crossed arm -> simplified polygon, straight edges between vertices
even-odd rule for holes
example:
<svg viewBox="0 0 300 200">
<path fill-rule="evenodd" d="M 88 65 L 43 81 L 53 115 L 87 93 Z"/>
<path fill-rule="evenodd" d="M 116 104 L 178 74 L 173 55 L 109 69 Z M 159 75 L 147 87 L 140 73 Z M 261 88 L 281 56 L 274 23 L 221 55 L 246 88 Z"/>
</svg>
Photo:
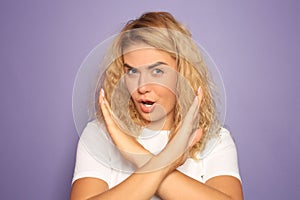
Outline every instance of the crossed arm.
<svg viewBox="0 0 300 200">
<path fill-rule="evenodd" d="M 238 179 L 230 176 L 221 176 L 215 177 L 209 180 L 204 184 L 197 181 L 176 170 L 170 174 L 166 178 L 163 171 L 139 174 L 134 174 L 129 177 L 123 182 L 111 189 L 109 189 L 107 183 L 102 180 L 94 178 L 82 178 L 74 182 L 71 194 L 71 200 L 79 200 L 88 199 L 92 200 L 103 199 L 124 199 L 124 197 L 135 200 L 150 199 L 155 193 L 163 199 L 181 200 L 184 199 L 223 200 L 242 200 L 243 198 L 241 185 Z"/>
<path fill-rule="evenodd" d="M 122 199 L 129 197 L 134 200 L 149 199 L 155 194 L 159 196 L 163 199 L 181 199 L 226 200 L 242 200 L 243 198 L 241 185 L 239 180 L 231 176 L 218 176 L 210 179 L 204 184 L 176 170 L 176 168 L 185 162 L 186 158 L 186 153 L 177 159 L 168 161 L 170 164 L 158 170 L 151 170 L 169 157 L 169 153 L 178 150 L 178 147 L 185 148 L 187 144 L 189 148 L 201 138 L 201 131 L 197 132 L 196 137 L 191 138 L 190 134 L 183 134 L 189 131 L 183 127 L 182 135 L 177 133 L 176 135 L 162 152 L 158 155 L 154 156 L 140 145 L 135 139 L 121 132 L 115 124 L 109 114 L 110 109 L 106 103 L 104 97 L 100 97 L 101 107 L 110 134 L 117 147 L 124 149 L 125 146 L 128 152 L 141 152 L 146 156 L 141 160 L 134 158 L 128 158 L 140 168 L 122 182 L 111 189 L 108 188 L 108 184 L 104 180 L 93 178 L 83 178 L 76 180 L 73 184 L 71 194 L 71 200 L 92 199 L 90 200 L 105 199 Z M 192 116 L 190 120 L 194 120 Z M 180 141 L 186 141 L 185 143 Z"/>
</svg>

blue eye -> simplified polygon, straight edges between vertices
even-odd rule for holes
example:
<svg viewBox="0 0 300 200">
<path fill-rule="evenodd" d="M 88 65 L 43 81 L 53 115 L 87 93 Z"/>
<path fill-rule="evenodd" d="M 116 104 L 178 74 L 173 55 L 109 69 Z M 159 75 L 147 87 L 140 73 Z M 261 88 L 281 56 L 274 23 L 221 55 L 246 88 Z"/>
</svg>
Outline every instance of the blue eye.
<svg viewBox="0 0 300 200">
<path fill-rule="evenodd" d="M 164 73 L 161 69 L 157 68 L 155 69 L 151 72 L 155 75 L 159 75 Z"/>
<path fill-rule="evenodd" d="M 130 68 L 129 70 L 128 68 L 127 74 L 132 75 L 137 73 L 139 71 L 135 68 Z"/>
</svg>

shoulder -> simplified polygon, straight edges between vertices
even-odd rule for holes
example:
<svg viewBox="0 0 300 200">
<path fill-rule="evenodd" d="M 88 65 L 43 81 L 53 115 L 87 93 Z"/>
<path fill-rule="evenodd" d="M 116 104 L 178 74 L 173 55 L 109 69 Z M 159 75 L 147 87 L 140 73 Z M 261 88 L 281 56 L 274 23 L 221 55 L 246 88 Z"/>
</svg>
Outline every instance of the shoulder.
<svg viewBox="0 0 300 200">
<path fill-rule="evenodd" d="M 100 122 L 99 124 L 98 120 L 95 120 L 88 122 L 85 128 L 84 129 L 82 134 L 88 131 L 97 131 L 101 129 L 100 126 Z"/>
<path fill-rule="evenodd" d="M 107 152 L 110 146 L 110 143 L 109 138 L 107 135 L 106 130 L 103 129 L 97 120 L 95 120 L 88 123 L 87 124 L 82 133 L 79 140 L 77 150 L 77 154 L 80 153 L 80 154 L 84 151 L 86 151 L 85 155 L 89 154 L 92 155 L 97 155 L 97 152 Z"/>
<path fill-rule="evenodd" d="M 230 147 L 235 148 L 235 143 L 231 134 L 229 130 L 225 128 L 221 128 L 219 134 L 219 140 L 217 144 L 216 149 L 221 148 L 219 149 L 226 148 Z"/>
<path fill-rule="evenodd" d="M 194 159 L 190 158 L 179 168 L 180 171 L 197 180 L 201 182 L 205 182 L 209 179 L 216 176 L 224 175 L 228 175 L 233 176 L 240 180 L 239 170 L 238 167 L 237 154 L 235 144 L 233 139 L 229 131 L 225 128 L 221 128 L 218 133 L 214 136 L 209 138 L 206 142 L 203 150 L 197 154 L 198 159 Z"/>
<path fill-rule="evenodd" d="M 217 146 L 222 147 L 231 146 L 235 146 L 235 144 L 231 134 L 229 130 L 225 128 L 222 127 L 220 130 L 219 135 L 219 140 L 218 144 L 220 144 Z"/>
<path fill-rule="evenodd" d="M 97 140 L 101 139 L 110 140 L 110 136 L 109 138 L 108 136 L 105 125 L 100 123 L 98 120 L 94 120 L 87 123 L 87 124 L 82 133 L 80 136 L 80 141 L 87 140 L 91 140 L 95 139 Z"/>
<path fill-rule="evenodd" d="M 110 157 L 109 157 L 112 146 L 110 142 L 106 139 L 106 135 L 104 130 L 100 126 L 98 122 L 95 120 L 88 123 L 84 129 L 82 133 L 78 142 L 75 167 L 74 172 L 72 183 L 76 180 L 87 177 L 92 177 L 104 180 L 108 183 L 109 179 L 109 173 L 111 169 L 109 167 Z"/>
<path fill-rule="evenodd" d="M 215 144 L 207 155 L 202 159 L 203 163 L 203 167 L 205 168 L 205 174 L 203 177 L 204 181 L 206 181 L 211 178 L 216 176 L 225 175 L 229 175 L 235 177 L 240 180 L 241 180 L 239 173 L 238 160 L 237 152 L 235 144 L 233 139 L 230 133 L 227 129 L 223 128 L 221 128 L 218 139 L 215 143 Z"/>
<path fill-rule="evenodd" d="M 218 152 L 225 148 L 230 147 L 234 147 L 235 149 L 235 144 L 233 139 L 228 129 L 221 127 L 218 133 L 217 132 L 214 136 L 210 136 L 205 142 L 204 147 L 201 152 L 198 153 L 197 156 L 198 159 L 203 159 L 210 155 Z"/>
</svg>

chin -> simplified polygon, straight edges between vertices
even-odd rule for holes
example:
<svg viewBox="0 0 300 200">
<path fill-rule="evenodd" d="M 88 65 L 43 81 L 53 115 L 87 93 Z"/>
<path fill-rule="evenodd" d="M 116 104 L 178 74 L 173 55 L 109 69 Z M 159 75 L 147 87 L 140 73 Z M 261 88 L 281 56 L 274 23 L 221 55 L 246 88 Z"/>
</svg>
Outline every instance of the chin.
<svg viewBox="0 0 300 200">
<path fill-rule="evenodd" d="M 153 115 L 153 113 L 149 114 L 151 113 L 147 114 L 143 113 L 139 113 L 143 121 L 144 121 L 146 126 L 149 127 L 150 127 L 161 130 L 162 128 L 163 130 L 166 123 L 166 116 L 164 115 L 150 116 L 151 114 Z"/>
</svg>

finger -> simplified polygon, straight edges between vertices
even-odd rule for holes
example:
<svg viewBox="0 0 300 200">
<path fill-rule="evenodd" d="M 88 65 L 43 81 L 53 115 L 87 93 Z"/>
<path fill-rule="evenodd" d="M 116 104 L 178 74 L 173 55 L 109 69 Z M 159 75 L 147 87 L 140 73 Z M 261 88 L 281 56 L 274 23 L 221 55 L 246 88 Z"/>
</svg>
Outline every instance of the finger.
<svg viewBox="0 0 300 200">
<path fill-rule="evenodd" d="M 198 103 L 198 99 L 196 98 L 195 98 L 192 104 L 182 122 L 179 127 L 178 131 L 172 139 L 173 140 L 175 140 L 176 144 L 179 140 L 182 144 L 182 147 L 186 148 L 189 143 L 189 139 L 192 133 L 193 127 L 193 125 L 199 109 Z"/>
<path fill-rule="evenodd" d="M 203 92 L 200 86 L 199 85 L 197 92 L 197 94 L 187 114 L 188 115 L 196 113 L 199 109 L 199 107 L 201 103 L 203 96 Z"/>
<path fill-rule="evenodd" d="M 203 98 L 203 92 L 200 86 L 199 85 L 197 92 L 197 96 L 199 105 L 199 107 Z"/>
<path fill-rule="evenodd" d="M 202 100 L 203 96 L 203 92 L 200 86 L 199 85 L 197 92 L 197 97 L 196 95 L 197 102 L 197 106 L 195 110 L 194 109 L 193 118 L 193 123 L 196 119 L 196 123 L 198 123 L 200 119 L 196 117 L 200 116 L 199 115 L 200 107 Z"/>
<path fill-rule="evenodd" d="M 115 123 L 112 117 L 112 112 L 110 106 L 107 101 L 104 94 L 104 90 L 102 89 L 101 89 L 99 97 L 99 101 L 101 110 L 106 124 L 110 126 L 113 125 L 115 125 Z"/>
<path fill-rule="evenodd" d="M 174 132 L 177 133 L 182 125 L 182 121 L 181 120 L 178 124 L 178 125 L 175 130 Z"/>
<path fill-rule="evenodd" d="M 200 86 L 199 87 L 197 91 L 197 95 L 191 105 L 187 113 L 186 114 L 185 118 L 184 116 L 183 124 L 189 124 L 193 122 L 196 118 L 199 111 L 200 105 L 201 102 L 203 97 L 203 93 Z"/>
<path fill-rule="evenodd" d="M 99 98 L 99 102 L 102 113 L 105 119 L 106 117 L 109 113 L 105 104 L 107 103 L 105 102 L 106 100 L 104 96 L 104 90 L 102 89 L 101 88 Z"/>
<path fill-rule="evenodd" d="M 195 98 L 185 117 L 184 116 L 182 127 L 190 127 L 193 123 L 196 118 L 197 115 L 199 111 L 199 106 L 198 99 L 196 96 Z"/>
<path fill-rule="evenodd" d="M 111 113 L 112 113 L 112 111 L 110 105 L 108 103 L 106 98 L 105 97 L 105 93 L 103 89 L 101 89 L 100 92 L 99 100 L 100 104 L 103 104 L 108 112 Z"/>
<path fill-rule="evenodd" d="M 202 129 L 200 129 L 202 128 L 198 129 L 192 134 L 189 145 L 189 148 L 193 147 L 195 144 L 201 140 L 203 133 Z"/>
</svg>

